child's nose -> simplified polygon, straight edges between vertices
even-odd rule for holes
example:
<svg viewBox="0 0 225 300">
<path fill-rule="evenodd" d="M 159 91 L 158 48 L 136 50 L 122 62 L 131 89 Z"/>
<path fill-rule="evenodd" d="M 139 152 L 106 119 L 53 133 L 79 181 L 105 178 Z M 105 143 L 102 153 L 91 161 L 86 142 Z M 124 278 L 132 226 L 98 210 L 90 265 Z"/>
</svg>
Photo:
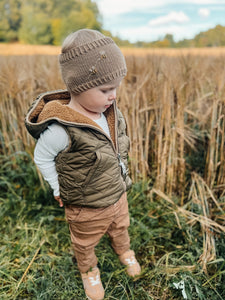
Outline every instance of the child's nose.
<svg viewBox="0 0 225 300">
<path fill-rule="evenodd" d="M 116 89 L 112 91 L 111 91 L 109 95 L 109 98 L 107 99 L 111 100 L 115 100 L 116 98 Z"/>
</svg>

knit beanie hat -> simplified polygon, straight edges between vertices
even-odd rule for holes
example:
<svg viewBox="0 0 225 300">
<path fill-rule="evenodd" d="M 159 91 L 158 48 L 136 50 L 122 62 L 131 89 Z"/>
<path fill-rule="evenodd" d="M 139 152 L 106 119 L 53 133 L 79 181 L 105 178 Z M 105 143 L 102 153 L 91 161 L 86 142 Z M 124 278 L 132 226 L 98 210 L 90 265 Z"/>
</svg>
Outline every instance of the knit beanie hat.
<svg viewBox="0 0 225 300">
<path fill-rule="evenodd" d="M 111 38 L 107 37 L 95 30 L 85 29 L 80 30 L 71 34 L 65 39 L 59 59 L 62 77 L 67 87 L 68 91 L 78 94 L 94 87 L 111 82 L 120 82 L 125 75 L 127 71 L 125 59 L 121 51 Z M 68 38 L 68 47 L 64 44 Z"/>
</svg>

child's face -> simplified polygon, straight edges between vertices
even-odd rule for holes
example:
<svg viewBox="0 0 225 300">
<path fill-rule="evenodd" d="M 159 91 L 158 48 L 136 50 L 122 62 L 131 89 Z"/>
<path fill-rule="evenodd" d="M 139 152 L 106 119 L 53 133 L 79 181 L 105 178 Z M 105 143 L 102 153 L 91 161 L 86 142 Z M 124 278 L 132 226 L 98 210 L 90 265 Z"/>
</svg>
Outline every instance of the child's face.
<svg viewBox="0 0 225 300">
<path fill-rule="evenodd" d="M 119 85 L 119 83 L 108 83 L 103 85 L 102 85 L 88 90 L 80 94 L 77 100 L 82 107 L 86 110 L 93 113 L 102 113 L 108 108 L 112 105 L 116 98 L 116 90 Z"/>
</svg>

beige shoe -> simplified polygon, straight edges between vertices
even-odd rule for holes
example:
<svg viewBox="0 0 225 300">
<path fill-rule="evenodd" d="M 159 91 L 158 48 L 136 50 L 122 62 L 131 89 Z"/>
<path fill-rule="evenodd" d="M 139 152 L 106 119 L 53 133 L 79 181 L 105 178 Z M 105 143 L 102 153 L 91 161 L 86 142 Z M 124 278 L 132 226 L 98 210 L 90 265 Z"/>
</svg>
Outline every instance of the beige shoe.
<svg viewBox="0 0 225 300">
<path fill-rule="evenodd" d="M 141 271 L 141 268 L 135 257 L 135 255 L 134 251 L 130 250 L 128 250 L 123 254 L 119 256 L 119 259 L 122 264 L 126 266 L 127 266 L 127 268 L 126 270 L 128 275 L 132 277 L 134 277 L 140 275 Z"/>
<path fill-rule="evenodd" d="M 86 273 L 81 273 L 81 275 L 85 292 L 88 299 L 91 300 L 100 300 L 104 299 L 104 289 L 101 282 L 99 269 L 96 267 L 90 271 Z"/>
</svg>

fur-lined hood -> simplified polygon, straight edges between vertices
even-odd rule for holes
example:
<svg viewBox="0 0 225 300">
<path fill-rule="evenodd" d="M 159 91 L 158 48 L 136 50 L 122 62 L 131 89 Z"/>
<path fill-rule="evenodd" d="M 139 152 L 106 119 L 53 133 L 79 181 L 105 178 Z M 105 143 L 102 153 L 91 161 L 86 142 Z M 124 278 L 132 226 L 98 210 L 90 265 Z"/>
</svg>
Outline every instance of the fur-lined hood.
<svg viewBox="0 0 225 300">
<path fill-rule="evenodd" d="M 103 132 L 96 122 L 74 110 L 67 106 L 70 100 L 70 93 L 66 90 L 59 90 L 41 94 L 37 98 L 33 103 L 26 116 L 25 120 L 25 124 L 28 131 L 34 138 L 38 139 L 41 133 L 47 128 L 50 123 L 56 122 L 68 126 L 77 126 L 81 127 L 86 126 L 94 128 Z M 115 145 L 116 141 L 116 131 L 115 129 L 117 117 L 117 112 L 116 103 L 114 102 L 104 113 L 107 119 L 110 131 L 111 138 Z"/>
</svg>

